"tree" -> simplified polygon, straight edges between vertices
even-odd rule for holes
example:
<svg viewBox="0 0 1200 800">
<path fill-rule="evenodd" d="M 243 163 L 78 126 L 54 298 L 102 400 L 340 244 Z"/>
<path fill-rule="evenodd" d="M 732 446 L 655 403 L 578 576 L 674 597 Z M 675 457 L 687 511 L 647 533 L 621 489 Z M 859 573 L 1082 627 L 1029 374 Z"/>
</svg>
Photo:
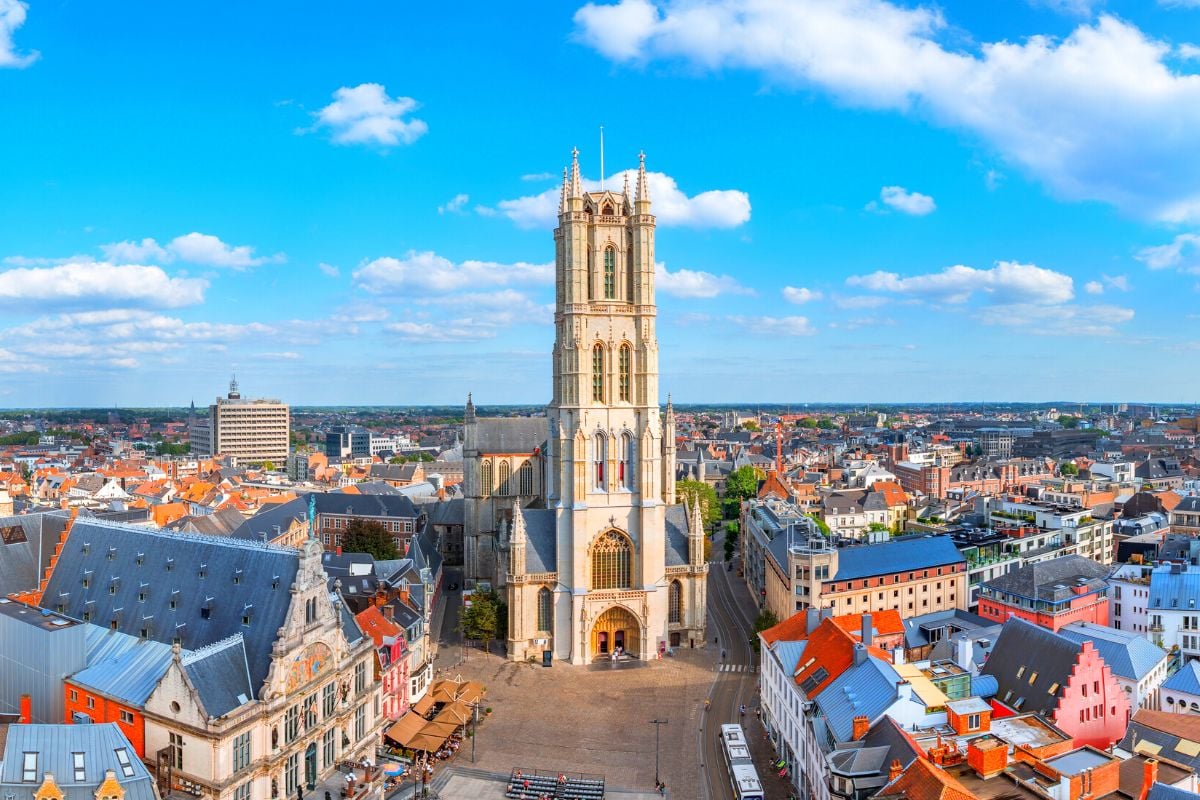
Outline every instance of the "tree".
<svg viewBox="0 0 1200 800">
<path fill-rule="evenodd" d="M 377 560 L 394 560 L 401 556 L 394 537 L 380 522 L 355 518 L 350 521 L 342 536 L 342 548 L 344 552 L 369 554 Z"/>
<path fill-rule="evenodd" d="M 828 537 L 831 535 L 831 531 L 827 523 L 822 519 L 814 514 L 807 514 L 808 517 L 813 520 L 819 530 L 824 536 Z"/>
<path fill-rule="evenodd" d="M 757 653 L 760 649 L 760 643 L 759 634 L 764 631 L 776 625 L 779 621 L 775 614 L 769 609 L 764 607 L 759 613 L 754 623 L 751 639 L 751 645 Z"/>
<path fill-rule="evenodd" d="M 1057 419 L 1057 421 L 1062 427 L 1072 429 L 1078 427 L 1080 421 L 1078 417 L 1069 415 L 1060 415 Z"/>
<path fill-rule="evenodd" d="M 761 428 L 757 422 L 753 421 L 747 421 L 742 424 L 743 429 L 752 432 L 757 432 L 761 430 Z"/>
<path fill-rule="evenodd" d="M 1065 462 L 1060 465 L 1059 471 L 1062 476 L 1076 476 L 1080 473 L 1077 465 L 1071 462 Z"/>
<path fill-rule="evenodd" d="M 680 501 L 686 500 L 690 506 L 699 499 L 703 521 L 707 526 L 720 520 L 721 514 L 715 490 L 711 486 L 704 482 L 689 480 L 682 480 L 676 482 L 676 494 Z"/>
<path fill-rule="evenodd" d="M 886 531 L 890 530 L 886 524 L 878 522 L 872 522 L 868 524 L 867 530 L 873 532 Z"/>
<path fill-rule="evenodd" d="M 473 596 L 470 606 L 463 610 L 460 620 L 461 631 L 467 638 L 483 640 L 485 652 L 490 650 L 490 641 L 496 637 L 499 627 L 499 605 L 494 595 L 490 593 L 480 593 Z"/>
<path fill-rule="evenodd" d="M 833 420 L 827 417 L 822 417 L 817 423 L 817 427 L 824 430 L 831 430 L 837 427 Z"/>
<path fill-rule="evenodd" d="M 747 465 L 736 469 L 730 472 L 725 482 L 725 497 L 741 501 L 756 497 L 758 492 L 758 478 L 753 467 Z"/>
<path fill-rule="evenodd" d="M 818 429 L 818 424 L 816 420 L 809 417 L 798 420 L 797 427 L 805 429 Z"/>
<path fill-rule="evenodd" d="M 264 471 L 273 471 L 276 469 L 276 465 L 271 460 L 267 460 L 263 462 L 261 466 Z"/>
</svg>

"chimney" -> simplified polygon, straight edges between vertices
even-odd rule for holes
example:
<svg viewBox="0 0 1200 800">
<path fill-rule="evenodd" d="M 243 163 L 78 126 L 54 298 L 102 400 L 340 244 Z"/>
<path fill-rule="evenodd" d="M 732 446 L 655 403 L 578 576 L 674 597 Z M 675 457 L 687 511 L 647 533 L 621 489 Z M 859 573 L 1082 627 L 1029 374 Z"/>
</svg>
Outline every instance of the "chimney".
<svg viewBox="0 0 1200 800">
<path fill-rule="evenodd" d="M 903 772 L 903 767 L 901 763 L 898 759 L 894 759 L 891 764 L 889 769 L 888 782 L 890 783 L 896 780 Z"/>
<path fill-rule="evenodd" d="M 865 715 L 858 715 L 853 718 L 852 723 L 852 740 L 855 741 L 861 740 L 868 732 L 870 727 L 870 719 Z"/>
<path fill-rule="evenodd" d="M 872 615 L 868 613 L 864 613 L 861 617 L 861 640 L 863 645 L 867 647 L 871 646 L 873 642 L 873 634 Z"/>
<path fill-rule="evenodd" d="M 853 651 L 853 662 L 856 666 L 865 663 L 868 654 L 865 646 L 860 643 L 855 643 Z"/>
<path fill-rule="evenodd" d="M 32 717 L 32 700 L 30 694 L 22 694 L 20 697 L 20 709 L 19 724 L 30 724 L 33 722 Z"/>
<path fill-rule="evenodd" d="M 1141 788 L 1138 796 L 1138 800 L 1146 800 L 1153 785 L 1157 780 L 1158 761 L 1153 758 L 1147 758 L 1143 765 L 1143 779 Z"/>
<path fill-rule="evenodd" d="M 811 606 L 806 609 L 806 634 L 811 635 L 819 625 L 821 620 L 820 609 Z"/>
<path fill-rule="evenodd" d="M 407 582 L 399 586 L 398 595 L 400 601 L 406 604 L 409 602 L 409 590 Z"/>
<path fill-rule="evenodd" d="M 382 611 L 383 615 L 386 619 L 390 621 L 394 621 L 394 606 L 387 604 L 382 607 Z"/>
</svg>

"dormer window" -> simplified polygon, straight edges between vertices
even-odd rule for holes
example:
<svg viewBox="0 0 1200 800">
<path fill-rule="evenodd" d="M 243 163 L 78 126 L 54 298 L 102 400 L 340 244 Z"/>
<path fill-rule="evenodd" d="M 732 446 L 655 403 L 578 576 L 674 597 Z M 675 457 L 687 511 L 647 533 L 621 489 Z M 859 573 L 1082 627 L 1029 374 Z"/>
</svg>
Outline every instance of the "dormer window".
<svg viewBox="0 0 1200 800">
<path fill-rule="evenodd" d="M 145 559 L 144 557 L 144 553 L 138 552 L 135 559 L 135 565 L 139 566 L 143 565 Z"/>
<path fill-rule="evenodd" d="M 233 583 L 236 585 L 240 584 L 242 580 L 242 570 L 238 568 L 235 572 L 233 576 Z"/>
<path fill-rule="evenodd" d="M 206 569 L 207 565 L 203 562 L 199 567 L 198 574 L 198 578 L 202 580 L 206 577 Z"/>
<path fill-rule="evenodd" d="M 174 563 L 175 559 L 172 557 L 168 557 L 165 564 L 166 571 L 173 571 L 174 567 Z"/>
</svg>

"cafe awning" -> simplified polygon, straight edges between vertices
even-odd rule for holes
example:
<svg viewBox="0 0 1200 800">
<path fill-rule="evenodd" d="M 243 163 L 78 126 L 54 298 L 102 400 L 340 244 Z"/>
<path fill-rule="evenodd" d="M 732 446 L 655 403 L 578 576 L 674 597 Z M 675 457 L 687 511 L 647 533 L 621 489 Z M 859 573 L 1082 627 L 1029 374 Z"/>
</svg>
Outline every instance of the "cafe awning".
<svg viewBox="0 0 1200 800">
<path fill-rule="evenodd" d="M 435 706 L 435 701 L 429 693 L 423 696 L 411 706 L 410 709 L 423 717 Z"/>
<path fill-rule="evenodd" d="M 424 727 L 429 723 L 418 714 L 409 711 L 385 732 L 385 737 L 405 747 L 410 746 L 412 739 L 420 733 Z"/>
<path fill-rule="evenodd" d="M 462 725 L 471 719 L 472 711 L 470 707 L 460 701 L 455 702 L 448 704 L 440 711 L 434 719 L 435 722 L 448 722 L 458 725 Z"/>
</svg>

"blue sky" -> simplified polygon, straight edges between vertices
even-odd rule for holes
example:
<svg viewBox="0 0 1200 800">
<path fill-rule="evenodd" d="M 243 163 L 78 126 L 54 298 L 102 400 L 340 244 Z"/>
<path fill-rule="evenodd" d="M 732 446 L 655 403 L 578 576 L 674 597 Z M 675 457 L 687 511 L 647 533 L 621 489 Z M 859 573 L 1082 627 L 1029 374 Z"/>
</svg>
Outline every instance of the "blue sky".
<svg viewBox="0 0 1200 800">
<path fill-rule="evenodd" d="M 574 145 L 588 180 L 599 180 L 598 127 L 604 125 L 610 182 L 646 151 L 658 229 L 662 388 L 683 402 L 764 402 L 1093 399 L 1200 400 L 1200 379 L 1188 367 L 1200 346 L 1200 2 L 1061 0 L 927 4 L 865 0 L 699 0 L 651 3 L 447 4 L 95 3 L 0 0 L 0 260 L 0 406 L 177 405 L 217 395 L 235 370 L 246 394 L 282 397 L 296 404 L 459 403 L 471 389 L 482 403 L 543 402 L 549 395 L 554 195 Z"/>
</svg>

